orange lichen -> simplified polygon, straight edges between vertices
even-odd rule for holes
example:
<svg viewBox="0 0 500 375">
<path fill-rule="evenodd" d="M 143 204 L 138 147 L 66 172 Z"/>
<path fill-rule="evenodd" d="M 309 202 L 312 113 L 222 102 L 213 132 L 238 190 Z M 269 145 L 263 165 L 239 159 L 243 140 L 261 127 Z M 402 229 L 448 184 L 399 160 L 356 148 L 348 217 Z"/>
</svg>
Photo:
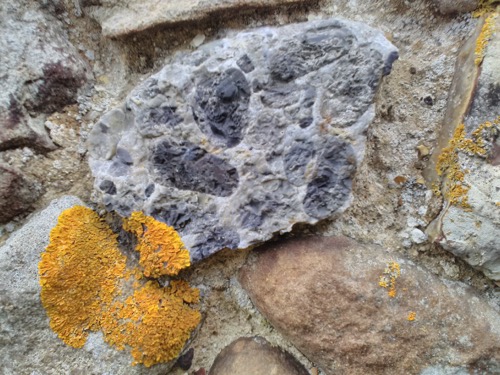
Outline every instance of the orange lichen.
<svg viewBox="0 0 500 375">
<path fill-rule="evenodd" d="M 190 287 L 186 281 L 172 281 L 168 287 L 162 287 L 155 281 L 144 281 L 139 268 L 127 269 L 127 259 L 118 249 L 117 237 L 103 220 L 89 208 L 77 206 L 63 212 L 59 218 L 58 224 L 51 232 L 49 245 L 43 254 L 39 266 L 42 303 L 48 314 L 51 327 L 65 343 L 74 347 L 83 347 L 90 331 L 103 330 L 105 341 L 121 350 L 129 348 L 136 364 L 141 363 L 148 367 L 154 364 L 171 360 L 179 354 L 192 332 L 200 322 L 200 313 L 188 305 L 199 302 L 199 290 Z M 152 226 L 147 220 L 145 232 Z M 181 247 L 176 241 L 175 247 Z M 163 258 L 154 258 L 163 262 Z M 160 269 L 151 265 L 154 270 Z"/>
<path fill-rule="evenodd" d="M 416 318 L 416 312 L 410 311 L 412 312 L 409 312 L 407 319 L 409 321 L 414 321 Z"/>
<path fill-rule="evenodd" d="M 400 276 L 401 272 L 400 269 L 400 265 L 394 261 L 390 261 L 384 271 L 383 275 L 380 276 L 379 281 L 379 286 L 388 289 L 388 294 L 390 298 L 394 298 L 397 294 L 396 289 L 396 279 Z"/>
<path fill-rule="evenodd" d="M 136 249 L 140 254 L 140 258 L 139 263 L 143 268 L 144 276 L 156 278 L 164 275 L 175 276 L 182 269 L 190 266 L 190 258 L 188 250 L 186 250 L 179 235 L 173 228 L 146 215 L 141 212 L 133 212 L 130 218 L 126 219 L 124 223 L 124 229 L 134 234 L 138 238 L 138 243 Z"/>
<path fill-rule="evenodd" d="M 476 41 L 475 56 L 475 64 L 480 65 L 484 59 L 484 55 L 486 47 L 494 31 L 494 20 L 496 16 L 496 13 L 490 13 L 486 18 L 479 36 Z"/>
<path fill-rule="evenodd" d="M 169 361 L 177 357 L 191 333 L 200 322 L 201 316 L 199 312 L 188 307 L 184 302 L 195 303 L 199 301 L 199 290 L 191 288 L 185 281 L 174 281 L 169 288 L 161 288 L 156 281 L 148 281 L 123 302 L 115 304 L 107 316 L 111 318 L 104 321 L 103 328 L 107 340 L 122 348 L 127 345 L 132 348 L 131 353 L 134 359 L 134 364 L 141 363 L 148 367 L 156 363 Z M 165 324 L 171 322 L 176 322 L 176 324 Z"/>
<path fill-rule="evenodd" d="M 102 220 L 90 209 L 80 206 L 76 206 L 63 212 L 58 219 L 58 223 L 50 235 L 50 243 L 42 255 L 39 264 L 39 269 L 41 289 L 41 300 L 50 319 L 50 326 L 66 344 L 77 348 L 83 346 L 87 338 L 89 331 L 97 331 L 100 327 L 100 311 L 110 306 L 119 293 L 118 287 L 119 279 L 123 275 L 126 259 L 117 248 L 116 236 Z"/>
<path fill-rule="evenodd" d="M 478 126 L 478 128 L 472 132 L 472 138 L 466 138 L 466 133 L 464 124 L 460 124 L 455 130 L 454 134 L 450 140 L 447 147 L 444 148 L 439 156 L 436 168 L 438 175 L 446 177 L 445 191 L 444 195 L 452 205 L 456 205 L 465 209 L 470 209 L 467 194 L 471 187 L 465 181 L 465 176 L 469 172 L 461 167 L 459 158 L 460 152 L 472 156 L 487 157 L 488 152 L 484 136 L 493 126 L 498 124 L 500 117 L 492 122 L 488 121 Z"/>
</svg>

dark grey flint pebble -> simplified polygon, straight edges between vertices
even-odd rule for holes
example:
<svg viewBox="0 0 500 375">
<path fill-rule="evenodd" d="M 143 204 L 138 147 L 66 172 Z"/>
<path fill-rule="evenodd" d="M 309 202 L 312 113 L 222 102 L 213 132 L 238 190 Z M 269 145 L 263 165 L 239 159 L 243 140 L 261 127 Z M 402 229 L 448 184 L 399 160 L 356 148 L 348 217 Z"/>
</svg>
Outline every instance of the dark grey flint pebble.
<svg viewBox="0 0 500 375">
<path fill-rule="evenodd" d="M 315 223 L 347 208 L 351 200 L 351 180 L 363 155 L 366 130 L 374 116 L 373 99 L 382 77 L 389 73 L 398 52 L 380 32 L 360 23 L 331 19 L 291 25 L 278 28 L 263 28 L 233 34 L 225 39 L 207 44 L 195 51 L 175 54 L 163 69 L 146 80 L 131 92 L 122 106 L 106 113 L 94 127 L 89 138 L 90 164 L 95 180 L 96 189 L 107 209 L 126 215 L 138 209 L 175 227 L 180 233 L 195 262 L 223 248 L 243 248 L 269 239 L 274 233 L 289 231 L 295 223 Z"/>
</svg>

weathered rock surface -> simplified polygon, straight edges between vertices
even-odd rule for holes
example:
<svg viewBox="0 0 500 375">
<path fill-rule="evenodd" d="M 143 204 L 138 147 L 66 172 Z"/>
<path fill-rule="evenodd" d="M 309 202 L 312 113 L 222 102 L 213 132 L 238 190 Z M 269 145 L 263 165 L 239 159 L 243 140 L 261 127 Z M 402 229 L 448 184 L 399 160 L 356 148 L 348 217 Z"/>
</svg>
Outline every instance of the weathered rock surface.
<svg viewBox="0 0 500 375">
<path fill-rule="evenodd" d="M 411 262 L 388 253 L 378 246 L 366 246 L 344 237 L 305 237 L 267 244 L 257 250 L 240 272 L 240 281 L 256 306 L 277 330 L 283 333 L 299 350 L 329 374 L 444 374 L 436 369 L 445 368 L 482 373 L 495 373 L 500 370 L 500 314 L 470 288 L 460 283 L 443 281 Z M 390 261 L 398 262 L 402 272 L 395 282 L 396 297 L 390 298 L 387 290 L 379 285 L 379 279 Z M 415 312 L 414 321 L 410 319 L 410 312 Z"/>
<path fill-rule="evenodd" d="M 32 181 L 25 178 L 21 172 L 6 165 L 0 164 L 0 223 L 5 223 L 14 217 L 30 209 L 31 205 L 41 195 L 41 189 Z"/>
<path fill-rule="evenodd" d="M 215 359 L 210 371 L 210 375 L 245 375 L 249 374 L 256 375 L 309 375 L 308 371 L 292 356 L 279 348 L 271 346 L 263 337 L 251 337 L 239 338 L 226 347 L 222 351 Z"/>
<path fill-rule="evenodd" d="M 90 77 L 90 70 L 75 48 L 68 40 L 59 20 L 42 12 L 23 8 L 18 9 L 16 3 L 7 2 L 0 7 L 0 72 L 0 84 L 0 151 L 12 148 L 27 146 L 44 150 L 55 148 L 44 128 L 45 114 L 54 112 L 76 101 L 78 90 Z"/>
<path fill-rule="evenodd" d="M 95 185 L 107 209 L 125 215 L 140 209 L 179 230 L 195 262 L 223 248 L 243 248 L 270 238 L 274 232 L 289 231 L 296 222 L 314 223 L 348 207 L 351 200 L 351 179 L 363 155 L 365 140 L 364 132 L 374 116 L 373 99 L 382 76 L 389 73 L 398 51 L 379 32 L 363 24 L 332 19 L 292 25 L 279 28 L 261 28 L 208 44 L 194 52 L 176 54 L 167 66 L 134 89 L 124 104 L 103 116 L 89 135 L 90 166 L 95 177 Z"/>
<path fill-rule="evenodd" d="M 36 215 L 18 231 L 14 232 L 4 246 L 0 247 L 0 338 L 0 355 L 2 368 L 1 373 L 7 375 L 32 374 L 64 374 L 163 374 L 169 369 L 164 365 L 158 365 L 146 370 L 143 366 L 131 366 L 131 357 L 126 353 L 117 351 L 104 342 L 100 334 L 91 334 L 83 349 L 74 349 L 64 344 L 49 327 L 49 320 L 40 301 L 40 289 L 38 277 L 38 265 L 40 254 L 48 244 L 50 231 L 54 227 L 61 212 L 70 207 L 83 204 L 77 197 L 67 196 L 54 201 L 44 210 Z"/>
<path fill-rule="evenodd" d="M 438 157 L 455 152 L 458 158 L 456 165 L 449 166 L 450 171 L 459 170 L 463 173 L 463 181 L 457 180 L 457 173 L 444 173 L 445 205 L 440 215 L 428 230 L 432 238 L 448 250 L 484 272 L 486 276 L 494 280 L 500 280 L 500 102 L 500 31 L 500 16 L 496 16 L 490 27 L 493 32 L 484 50 L 484 58 L 479 64 L 476 45 L 485 39 L 485 29 L 481 23 L 477 33 L 464 46 L 461 59 L 457 65 L 457 71 L 449 102 L 440 148 L 435 153 L 434 163 L 430 165 L 431 170 L 440 164 Z M 462 123 L 464 127 L 466 143 L 454 147 L 451 143 L 446 147 L 446 142 L 457 142 L 456 130 Z M 459 205 L 453 202 L 456 195 L 451 188 L 460 185 L 466 189 Z M 479 147 L 486 150 L 484 155 L 478 154 Z"/>
<path fill-rule="evenodd" d="M 106 0 L 97 2 L 92 0 L 83 2 L 84 10 L 87 14 L 96 19 L 101 25 L 103 35 L 109 37 L 119 37 L 138 32 L 157 26 L 172 25 L 189 21 L 195 21 L 220 14 L 226 17 L 236 12 L 249 9 L 262 8 L 269 8 L 284 5 L 314 2 L 310 0 L 197 0 L 171 1 L 159 1 L 149 0 L 143 1 L 135 0 L 124 3 L 118 0 Z"/>
<path fill-rule="evenodd" d="M 443 14 L 448 14 L 465 13 L 474 11 L 479 6 L 480 0 L 434 0 L 435 3 L 439 10 Z"/>
</svg>

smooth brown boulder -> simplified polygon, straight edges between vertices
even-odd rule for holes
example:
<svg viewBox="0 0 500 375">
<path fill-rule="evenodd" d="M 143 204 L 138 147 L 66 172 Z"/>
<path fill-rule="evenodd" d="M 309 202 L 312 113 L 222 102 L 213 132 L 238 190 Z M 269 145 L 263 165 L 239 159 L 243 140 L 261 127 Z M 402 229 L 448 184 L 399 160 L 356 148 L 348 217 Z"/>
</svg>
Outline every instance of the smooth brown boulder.
<svg viewBox="0 0 500 375">
<path fill-rule="evenodd" d="M 459 371 L 468 369 L 485 373 L 500 371 L 500 314 L 469 287 L 460 283 L 442 280 L 408 260 L 396 256 L 377 246 L 366 246 L 344 237 L 305 237 L 271 243 L 259 248 L 240 271 L 240 281 L 261 313 L 310 360 L 316 363 L 328 374 L 419 374 L 424 371 L 431 373 L 438 366 L 451 366 Z M 400 266 L 401 274 L 395 281 L 395 298 L 389 296 L 390 286 L 383 288 L 378 284 L 390 262 L 395 262 Z M 410 313 L 415 313 L 413 321 Z"/>
<path fill-rule="evenodd" d="M 209 372 L 210 375 L 308 375 L 308 371 L 290 354 L 277 347 L 273 347 L 268 341 L 261 337 L 243 337 L 236 340 L 222 350 L 216 358 Z"/>
</svg>

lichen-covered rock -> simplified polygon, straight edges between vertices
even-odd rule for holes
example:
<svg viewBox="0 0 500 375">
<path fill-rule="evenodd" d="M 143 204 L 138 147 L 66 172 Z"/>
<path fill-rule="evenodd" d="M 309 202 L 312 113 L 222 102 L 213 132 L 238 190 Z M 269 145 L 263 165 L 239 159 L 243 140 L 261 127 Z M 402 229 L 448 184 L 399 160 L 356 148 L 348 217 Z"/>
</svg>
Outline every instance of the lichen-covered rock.
<svg viewBox="0 0 500 375">
<path fill-rule="evenodd" d="M 176 359 L 201 319 L 200 313 L 189 305 L 199 302 L 199 290 L 190 288 L 187 282 L 180 280 L 172 280 L 168 287 L 162 287 L 155 278 L 165 275 L 176 275 L 180 270 L 189 266 L 189 254 L 173 229 L 141 213 L 134 213 L 130 219 L 125 220 L 124 229 L 133 233 L 132 242 L 137 243 L 136 249 L 140 254 L 139 267 L 129 266 L 135 262 L 119 251 L 117 236 L 106 223 L 91 208 L 76 206 L 64 211 L 50 234 L 50 243 L 42 254 L 39 266 L 42 305 L 46 308 L 51 327 L 65 343 L 76 348 L 82 348 L 87 341 L 89 333 L 101 330 L 106 342 L 120 350 L 129 348 L 135 364 L 143 364 L 147 367 Z"/>
<path fill-rule="evenodd" d="M 234 341 L 220 352 L 216 358 L 209 372 L 212 375 L 245 375 L 249 374 L 256 375 L 307 375 L 310 373 L 290 354 L 277 347 L 273 347 L 268 341 L 261 337 L 243 337 Z"/>
<path fill-rule="evenodd" d="M 69 41 L 59 20 L 40 11 L 18 8 L 16 4 L 7 2 L 0 9 L 0 74 L 1 78 L 0 83 L 0 151 L 12 148 L 27 146 L 44 150 L 55 148 L 44 128 L 45 114 L 54 112 L 69 104 L 76 102 L 78 91 L 90 77 L 90 70 L 86 62 L 81 58 L 76 49 Z"/>
<path fill-rule="evenodd" d="M 489 277 L 500 281 L 500 77 L 500 15 L 495 12 L 486 16 L 473 37 L 464 46 L 461 58 L 457 64 L 457 71 L 452 88 L 444 126 L 442 132 L 441 141 L 430 168 L 435 168 L 442 179 L 440 183 L 445 199 L 445 204 L 441 213 L 428 230 L 432 239 L 438 242 L 445 248 L 482 271 Z"/>
<path fill-rule="evenodd" d="M 165 374 L 172 365 L 161 364 L 148 369 L 142 366 L 130 366 L 131 359 L 128 354 L 118 351 L 104 342 L 102 333 L 90 333 L 83 348 L 76 349 L 64 344 L 50 328 L 49 319 L 40 299 L 41 288 L 39 281 L 37 265 L 41 254 L 49 243 L 49 233 L 56 224 L 61 213 L 74 206 L 83 204 L 78 198 L 67 196 L 52 202 L 46 209 L 35 215 L 21 228 L 10 236 L 4 246 L 0 247 L 0 321 L 0 355 L 2 366 L 2 374 L 10 375 L 27 374 L 41 374 L 54 375 L 75 373 L 94 374 L 118 374 L 122 375 L 137 374 Z M 69 274 L 61 273 L 57 276 L 61 282 L 69 278 Z M 72 289 L 65 289 L 66 293 L 71 294 Z M 151 295 L 151 290 L 145 290 L 144 293 Z M 73 320 L 72 323 L 77 324 L 82 322 Z M 58 291 L 64 293 L 63 289 Z"/>
<path fill-rule="evenodd" d="M 351 179 L 363 155 L 365 140 L 364 132 L 374 116 L 373 99 L 382 76 L 389 73 L 398 51 L 379 32 L 363 24 L 332 19 L 292 25 L 279 28 L 264 28 L 242 33 L 209 44 L 191 53 L 179 53 L 160 71 L 134 89 L 123 105 L 104 115 L 94 127 L 89 137 L 90 165 L 95 178 L 95 185 L 107 209 L 126 215 L 135 210 L 140 210 L 172 226 L 179 231 L 195 262 L 223 248 L 243 248 L 268 239 L 276 232 L 288 232 L 295 223 L 314 223 L 348 207 L 351 200 Z"/>
<path fill-rule="evenodd" d="M 198 21 L 207 17 L 227 17 L 243 9 L 279 7 L 279 6 L 312 2 L 311 0 L 196 0 L 170 1 L 136 0 L 130 0 L 125 3 L 118 0 L 106 0 L 102 1 L 88 0 L 80 0 L 86 14 L 94 18 L 101 24 L 103 35 L 109 37 L 121 37 L 146 30 L 154 27 Z"/>
<path fill-rule="evenodd" d="M 413 374 L 454 374 L 469 373 L 494 374 L 500 372 L 500 313 L 489 305 L 488 301 L 464 284 L 441 280 L 426 270 L 376 245 L 363 245 L 344 237 L 305 237 L 270 243 L 255 250 L 240 273 L 240 281 L 257 308 L 269 321 L 278 330 L 327 374 L 382 374 L 386 375 Z M 446 372 L 448 368 L 456 372 Z"/>
</svg>

